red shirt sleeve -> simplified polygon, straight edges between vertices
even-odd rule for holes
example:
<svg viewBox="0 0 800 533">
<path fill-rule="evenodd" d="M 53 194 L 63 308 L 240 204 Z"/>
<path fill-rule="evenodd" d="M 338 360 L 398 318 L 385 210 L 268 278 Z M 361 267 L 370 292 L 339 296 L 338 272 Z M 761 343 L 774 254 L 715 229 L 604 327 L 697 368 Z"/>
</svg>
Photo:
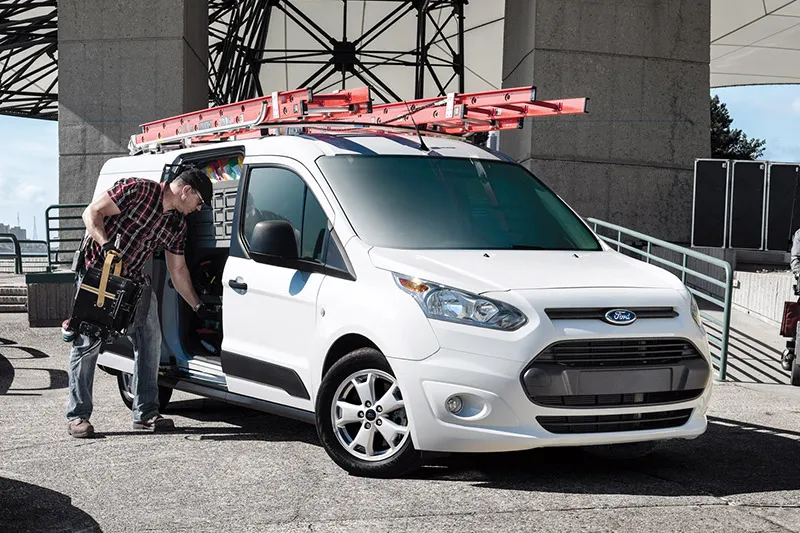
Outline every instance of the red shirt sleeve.
<svg viewBox="0 0 800 533">
<path fill-rule="evenodd" d="M 124 178 L 116 182 L 107 192 L 111 199 L 121 212 L 125 212 L 129 206 L 134 205 L 139 201 L 145 192 L 141 186 L 139 180 L 132 178 Z"/>
<path fill-rule="evenodd" d="M 175 235 L 171 241 L 165 248 L 165 250 L 176 255 L 184 255 L 186 237 L 187 229 L 187 224 L 185 221 L 181 221 L 181 226 L 179 231 Z"/>
</svg>

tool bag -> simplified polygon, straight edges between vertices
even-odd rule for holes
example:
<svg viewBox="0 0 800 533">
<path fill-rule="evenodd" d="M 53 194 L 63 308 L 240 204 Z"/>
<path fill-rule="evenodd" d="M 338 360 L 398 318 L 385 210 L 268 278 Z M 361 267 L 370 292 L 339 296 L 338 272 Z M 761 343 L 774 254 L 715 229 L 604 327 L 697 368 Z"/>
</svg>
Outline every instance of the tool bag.
<svg viewBox="0 0 800 533">
<path fill-rule="evenodd" d="M 784 310 L 782 319 L 780 332 L 781 336 L 786 337 L 794 338 L 797 330 L 797 323 L 800 318 L 800 302 L 785 301 L 784 306 Z"/>
<path fill-rule="evenodd" d="M 124 335 L 133 321 L 143 288 L 143 284 L 121 277 L 122 261 L 117 253 L 109 251 L 101 268 L 93 267 L 88 270 L 81 280 L 77 290 L 69 323 L 69 329 L 108 343 L 113 341 L 116 337 Z"/>
</svg>

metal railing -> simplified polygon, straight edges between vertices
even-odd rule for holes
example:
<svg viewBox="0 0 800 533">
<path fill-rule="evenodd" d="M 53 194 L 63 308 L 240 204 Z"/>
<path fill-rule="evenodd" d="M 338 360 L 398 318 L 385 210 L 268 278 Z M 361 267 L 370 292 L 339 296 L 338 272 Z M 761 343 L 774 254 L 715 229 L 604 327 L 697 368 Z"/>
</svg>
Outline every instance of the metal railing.
<svg viewBox="0 0 800 533">
<path fill-rule="evenodd" d="M 79 208 L 81 212 L 89 204 L 58 204 L 47 207 L 45 214 L 47 242 L 48 270 L 52 271 L 61 266 L 71 264 L 73 254 L 80 244 L 86 229 L 83 223 L 81 214 L 75 214 Z M 67 225 L 61 226 L 62 220 Z M 81 222 L 76 223 L 79 219 Z"/>
<path fill-rule="evenodd" d="M 712 359 L 718 369 L 718 379 L 722 381 L 726 380 L 733 278 L 733 270 L 728 262 L 613 224 L 592 218 L 586 218 L 587 222 L 592 225 L 595 232 L 598 236 L 622 253 L 634 254 L 648 263 L 656 263 L 662 268 L 679 272 L 683 283 L 694 296 L 722 308 L 723 316 L 721 320 L 704 311 L 700 312 L 702 319 L 719 326 L 720 330 L 719 336 L 706 330 L 709 343 L 720 351 L 719 357 L 712 355 Z M 723 281 L 688 267 L 689 258 L 708 266 L 722 268 Z M 724 299 L 720 299 L 712 294 L 699 290 L 700 282 L 693 280 L 687 283 L 687 275 L 724 291 Z M 680 263 L 659 256 L 654 253 L 654 247 L 662 248 L 680 256 Z M 623 241 L 624 236 L 641 241 L 644 250 Z M 600 235 L 598 228 L 608 230 L 617 237 Z"/>
<path fill-rule="evenodd" d="M 23 259 L 27 257 L 43 257 L 47 255 L 47 245 L 46 241 L 36 240 L 18 239 L 13 233 L 0 233 L 0 241 L 4 240 L 12 242 L 13 251 L 6 251 L 0 248 L 0 259 L 13 257 L 14 261 L 14 274 L 24 274 L 24 263 Z M 29 245 L 35 245 L 38 244 L 44 247 L 43 252 L 33 252 L 27 251 L 23 252 L 23 248 L 29 248 Z"/>
</svg>

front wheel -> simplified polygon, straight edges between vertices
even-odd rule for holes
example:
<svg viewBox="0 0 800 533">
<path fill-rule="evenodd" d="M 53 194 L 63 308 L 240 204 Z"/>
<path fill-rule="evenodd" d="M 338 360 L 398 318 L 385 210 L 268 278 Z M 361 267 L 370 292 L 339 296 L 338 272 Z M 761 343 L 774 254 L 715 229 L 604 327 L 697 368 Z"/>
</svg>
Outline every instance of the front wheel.
<svg viewBox="0 0 800 533">
<path fill-rule="evenodd" d="M 126 405 L 128 409 L 132 409 L 134 397 L 132 382 L 132 375 L 124 372 L 117 373 L 117 379 L 118 387 L 122 401 Z M 173 388 L 159 386 L 159 410 L 164 412 L 171 398 L 173 392 Z"/>
<path fill-rule="evenodd" d="M 341 467 L 352 474 L 369 477 L 387 478 L 403 476 L 420 466 L 420 454 L 413 446 L 402 393 L 388 362 L 380 352 L 371 348 L 362 348 L 352 352 L 335 363 L 323 378 L 316 401 L 316 415 L 318 434 L 327 453 Z"/>
</svg>

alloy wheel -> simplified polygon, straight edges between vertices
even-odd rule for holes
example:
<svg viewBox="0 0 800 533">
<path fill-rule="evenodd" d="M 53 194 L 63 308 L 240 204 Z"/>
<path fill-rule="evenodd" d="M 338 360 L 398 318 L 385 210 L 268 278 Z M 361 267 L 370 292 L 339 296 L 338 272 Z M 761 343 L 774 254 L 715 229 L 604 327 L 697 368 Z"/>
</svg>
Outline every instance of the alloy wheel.
<svg viewBox="0 0 800 533">
<path fill-rule="evenodd" d="M 374 369 L 365 369 L 352 374 L 341 383 L 334 394 L 334 400 L 331 405 L 331 416 L 334 432 L 341 445 L 353 456 L 366 461 L 381 461 L 393 456 L 401 449 L 409 436 L 409 428 L 402 394 L 395 378 L 386 372 Z"/>
</svg>

